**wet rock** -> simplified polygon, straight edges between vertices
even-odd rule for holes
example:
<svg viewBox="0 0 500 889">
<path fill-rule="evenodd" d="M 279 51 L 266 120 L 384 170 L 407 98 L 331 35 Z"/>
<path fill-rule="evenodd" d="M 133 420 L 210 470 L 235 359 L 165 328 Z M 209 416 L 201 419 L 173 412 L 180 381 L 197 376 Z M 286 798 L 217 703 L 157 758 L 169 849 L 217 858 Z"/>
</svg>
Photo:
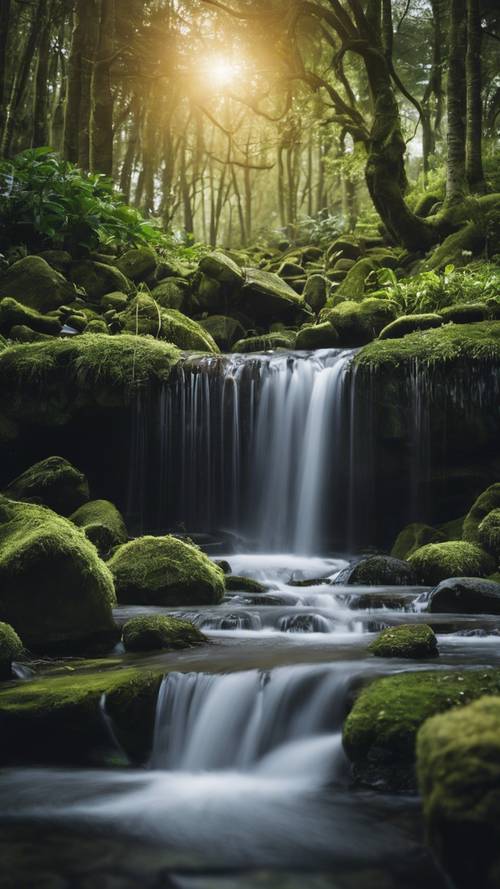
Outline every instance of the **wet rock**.
<svg viewBox="0 0 500 889">
<path fill-rule="evenodd" d="M 355 565 L 351 565 L 339 572 L 334 582 L 335 584 L 376 586 L 381 585 L 406 585 L 411 586 L 416 584 L 416 577 L 414 569 L 408 562 L 400 560 L 387 556 L 373 556 L 359 560 Z"/>
<path fill-rule="evenodd" d="M 118 601 L 125 604 L 165 605 L 169 606 L 186 605 L 217 604 L 222 600 L 225 592 L 224 573 L 196 547 L 170 536 L 160 537 L 145 536 L 132 541 L 118 548 L 108 563 L 114 577 Z"/>
<path fill-rule="evenodd" d="M 401 673 L 375 680 L 362 690 L 344 724 L 343 737 L 344 748 L 353 766 L 354 780 L 378 789 L 407 790 L 416 787 L 415 762 L 415 745 L 418 730 L 429 717 L 475 700 L 483 694 L 500 694 L 500 670 L 495 669 L 467 670 L 436 670 Z"/>
<path fill-rule="evenodd" d="M 413 594 L 409 596 L 392 592 L 381 592 L 367 593 L 365 592 L 358 595 L 354 594 L 348 596 L 348 607 L 353 610 L 368 610 L 381 609 L 400 610 L 406 607 L 409 603 L 415 599 L 417 594 Z"/>
<path fill-rule="evenodd" d="M 428 603 L 428 610 L 433 613 L 480 614 L 500 614 L 500 584 L 484 579 L 472 577 L 453 577 L 443 581 L 430 593 Z"/>
<path fill-rule="evenodd" d="M 266 591 L 266 586 L 251 578 L 231 574 L 226 577 L 225 581 L 226 591 L 231 592 L 262 593 Z"/>
<path fill-rule="evenodd" d="M 428 841 L 435 856 L 458 889 L 498 889 L 500 873 L 500 821 L 498 815 L 500 808 L 500 698 L 486 696 L 470 705 L 429 719 L 419 731 L 417 742 L 417 769 Z"/>
<path fill-rule="evenodd" d="M 467 577 L 486 577 L 494 571 L 495 563 L 491 556 L 479 547 L 473 544 L 462 541 L 449 541 L 443 543 L 429 544 L 417 550 L 409 557 L 409 561 L 420 583 L 427 585 L 437 584 L 448 578 Z"/>
<path fill-rule="evenodd" d="M 33 309 L 26 306 L 12 298 L 6 297 L 0 300 L 0 332 L 8 334 L 14 326 L 25 326 L 36 332 L 55 336 L 59 334 L 61 329 L 61 324 L 57 318 L 44 315 Z"/>
<path fill-rule="evenodd" d="M 471 543 L 480 543 L 479 527 L 481 523 L 491 511 L 500 507 L 500 483 L 495 483 L 489 487 L 478 496 L 465 518 L 463 524 L 463 539 Z"/>
<path fill-rule="evenodd" d="M 81 506 L 70 516 L 70 520 L 84 531 L 86 537 L 94 544 L 101 555 L 106 555 L 114 547 L 127 542 L 128 536 L 126 527 L 122 516 L 114 504 L 106 500 L 94 500 L 86 503 Z"/>
<path fill-rule="evenodd" d="M 128 295 L 119 291 L 114 292 L 111 292 L 104 295 L 101 300 L 101 306 L 104 312 L 105 311 L 112 309 L 118 312 L 126 310 L 128 303 Z"/>
<path fill-rule="evenodd" d="M 302 296 L 300 296 L 276 274 L 257 269 L 247 268 L 245 272 L 245 282 L 241 291 L 241 309 L 252 317 L 294 324 L 305 319 L 311 314 Z"/>
<path fill-rule="evenodd" d="M 341 298 L 347 300 L 361 301 L 365 295 L 367 290 L 366 281 L 371 272 L 377 268 L 379 265 L 370 259 L 364 258 L 356 261 L 347 274 L 345 278 L 340 284 L 335 293 L 336 298 Z"/>
<path fill-rule="evenodd" d="M 115 264 L 125 277 L 135 282 L 143 281 L 156 270 L 157 262 L 157 256 L 154 250 L 147 247 L 141 246 L 129 250 L 118 259 Z"/>
<path fill-rule="evenodd" d="M 246 354 L 256 352 L 272 351 L 278 349 L 294 349 L 297 336 L 292 332 L 283 331 L 278 333 L 272 333 L 260 336 L 245 338 L 237 341 L 233 346 L 231 351 L 235 354 Z"/>
<path fill-rule="evenodd" d="M 23 645 L 18 635 L 12 627 L 6 623 L 0 622 L 0 680 L 9 679 L 12 674 L 12 662 L 23 654 Z"/>
<path fill-rule="evenodd" d="M 436 328 L 441 326 L 444 322 L 443 318 L 439 314 L 427 313 L 426 314 L 401 316 L 385 327 L 379 334 L 379 339 L 395 339 L 403 337 L 416 331 L 425 330 Z"/>
<path fill-rule="evenodd" d="M 12 500 L 35 502 L 46 506 L 58 513 L 67 516 L 89 499 L 89 492 L 88 483 L 85 475 L 63 458 L 55 456 L 47 458 L 32 466 L 10 483 L 5 490 L 5 495 Z"/>
<path fill-rule="evenodd" d="M 374 656 L 386 658 L 395 657 L 412 659 L 431 658 L 437 657 L 439 653 L 435 634 L 430 626 L 418 624 L 406 624 L 385 629 L 367 648 Z"/>
<path fill-rule="evenodd" d="M 37 255 L 46 262 L 54 269 L 63 275 L 66 275 L 71 264 L 72 260 L 71 254 L 65 250 L 50 249 L 41 252 Z"/>
<path fill-rule="evenodd" d="M 72 264 L 70 272 L 71 279 L 76 286 L 84 291 L 88 299 L 92 302 L 98 302 L 106 294 L 113 292 L 131 293 L 132 288 L 131 283 L 119 269 L 114 266 L 90 260 L 86 260 Z"/>
<path fill-rule="evenodd" d="M 327 278 L 323 275 L 317 273 L 308 276 L 303 293 L 304 299 L 307 304 L 316 315 L 324 307 L 330 288 L 330 283 Z"/>
<path fill-rule="evenodd" d="M 10 297 L 23 305 L 42 313 L 48 312 L 73 299 L 75 293 L 74 288 L 66 279 L 39 256 L 28 256 L 17 261 L 5 272 L 0 277 L 0 297 Z"/>
<path fill-rule="evenodd" d="M 118 316 L 122 322 L 124 330 L 130 332 L 137 332 L 143 335 L 148 335 L 165 340 L 175 345 L 182 350 L 218 353 L 219 349 L 209 333 L 198 323 L 175 309 L 166 309 L 159 306 L 151 296 L 144 294 L 140 294 L 130 302 L 127 311 Z"/>
<path fill-rule="evenodd" d="M 219 348 L 223 351 L 230 351 L 233 345 L 239 340 L 244 339 L 245 335 L 245 331 L 241 323 L 235 318 L 222 315 L 213 315 L 199 321 L 200 325 L 211 335 Z"/>
<path fill-rule="evenodd" d="M 449 306 L 439 311 L 439 313 L 446 323 L 470 323 L 484 321 L 489 317 L 489 311 L 487 306 L 483 303 L 462 304 Z"/>
<path fill-rule="evenodd" d="M 339 334 L 329 321 L 325 321 L 316 325 L 311 325 L 303 327 L 298 331 L 295 345 L 296 349 L 310 351 L 308 350 L 335 348 L 339 345 Z"/>
<path fill-rule="evenodd" d="M 497 508 L 489 512 L 479 525 L 478 530 L 478 536 L 480 545 L 488 552 L 489 552 L 497 559 L 497 564 L 500 559 L 500 509 Z"/>
<path fill-rule="evenodd" d="M 40 333 L 25 325 L 16 325 L 10 329 L 9 338 L 17 343 L 31 343 L 47 341 L 51 339 L 51 335 Z"/>
<path fill-rule="evenodd" d="M 122 630 L 122 640 L 126 651 L 135 652 L 157 650 L 174 650 L 188 648 L 202 644 L 206 641 L 205 637 L 191 622 L 171 616 L 153 615 L 147 615 L 134 618 L 125 623 Z"/>
<path fill-rule="evenodd" d="M 339 346 L 347 348 L 361 346 L 371 341 L 395 316 L 395 308 L 389 301 L 372 297 L 368 297 L 360 302 L 349 300 L 341 302 L 332 309 L 325 308 L 320 315 L 321 320 L 329 321 L 339 333 Z"/>
<path fill-rule="evenodd" d="M 391 556 L 398 559 L 406 560 L 415 551 L 428 543 L 443 542 L 447 539 L 444 532 L 426 524 L 422 523 L 411 523 L 404 528 L 398 536 L 391 551 Z"/>
</svg>

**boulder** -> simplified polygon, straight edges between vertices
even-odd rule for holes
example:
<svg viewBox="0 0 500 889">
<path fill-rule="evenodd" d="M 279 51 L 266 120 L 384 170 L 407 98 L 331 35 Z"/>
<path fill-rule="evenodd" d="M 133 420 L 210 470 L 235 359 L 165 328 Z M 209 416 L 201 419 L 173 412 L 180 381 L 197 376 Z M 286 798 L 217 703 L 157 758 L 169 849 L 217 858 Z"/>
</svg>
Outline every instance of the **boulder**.
<svg viewBox="0 0 500 889">
<path fill-rule="evenodd" d="M 202 273 L 197 276 L 196 291 L 196 302 L 200 310 L 215 314 L 221 311 L 225 311 L 229 301 L 225 296 L 225 286 L 221 284 L 216 280 Z"/>
<path fill-rule="evenodd" d="M 478 496 L 464 520 L 463 525 L 463 540 L 473 543 L 480 543 L 479 527 L 484 518 L 493 510 L 500 507 L 500 483 L 495 483 L 489 487 Z"/>
<path fill-rule="evenodd" d="M 317 314 L 325 305 L 330 288 L 330 283 L 324 275 L 317 273 L 308 276 L 303 293 L 304 299 L 307 305 L 311 308 L 313 312 Z"/>
<path fill-rule="evenodd" d="M 490 511 L 479 525 L 478 530 L 479 543 L 484 549 L 492 554 L 496 559 L 498 564 L 500 560 L 500 507 Z"/>
<path fill-rule="evenodd" d="M 178 310 L 182 310 L 186 301 L 186 297 L 188 292 L 186 280 L 177 278 L 167 278 L 155 287 L 151 293 L 152 298 L 163 308 L 169 308 Z"/>
<path fill-rule="evenodd" d="M 47 458 L 32 466 L 10 483 L 5 490 L 5 495 L 12 500 L 34 502 L 41 504 L 48 507 L 61 515 L 68 516 L 76 509 L 89 500 L 89 488 L 86 476 L 63 458 L 55 456 Z"/>
<path fill-rule="evenodd" d="M 9 338 L 17 343 L 31 343 L 48 341 L 52 339 L 51 335 L 40 333 L 25 325 L 14 325 L 10 331 Z"/>
<path fill-rule="evenodd" d="M 348 301 L 340 302 L 332 309 L 325 309 L 321 312 L 320 319 L 330 322 L 338 332 L 340 346 L 347 348 L 364 345 L 372 340 L 395 317 L 396 311 L 394 304 L 384 299 L 369 297 L 360 302 Z"/>
<path fill-rule="evenodd" d="M 468 703 L 486 694 L 500 694 L 500 669 L 466 670 L 430 670 L 400 673 L 375 680 L 360 692 L 344 724 L 343 735 L 344 748 L 353 766 L 354 777 L 358 782 L 382 789 L 414 789 L 416 784 L 415 763 L 417 731 L 430 716 Z"/>
<path fill-rule="evenodd" d="M 225 579 L 225 585 L 226 591 L 236 592 L 257 593 L 261 593 L 266 592 L 267 587 L 254 579 L 238 575 L 228 574 Z"/>
<path fill-rule="evenodd" d="M 71 255 L 68 251 L 55 249 L 50 249 L 41 252 L 37 255 L 46 262 L 54 269 L 64 275 L 68 272 L 72 259 Z"/>
<path fill-rule="evenodd" d="M 299 329 L 297 336 L 295 347 L 297 350 L 301 350 L 310 351 L 308 350 L 335 348 L 339 346 L 339 334 L 332 324 L 328 320 L 318 324 L 305 326 Z"/>
<path fill-rule="evenodd" d="M 245 282 L 237 299 L 242 311 L 257 319 L 278 321 L 294 324 L 306 319 L 311 315 L 303 297 L 298 295 L 293 289 L 276 274 L 258 269 L 249 268 L 245 270 Z"/>
<path fill-rule="evenodd" d="M 243 272 L 234 260 L 221 251 L 215 251 L 201 258 L 199 265 L 199 271 L 205 275 L 221 284 L 228 285 L 232 287 L 239 287 L 243 285 L 245 276 Z"/>
<path fill-rule="evenodd" d="M 428 843 L 437 859 L 457 889 L 498 889 L 500 874 L 500 703 L 499 697 L 486 696 L 468 705 L 434 717 L 426 721 L 418 733 L 417 744 L 417 770 Z"/>
<path fill-rule="evenodd" d="M 479 547 L 473 544 L 461 541 L 448 541 L 448 542 L 428 544 L 415 551 L 408 560 L 415 572 L 419 582 L 428 585 L 439 584 L 442 580 L 464 576 L 473 577 L 486 577 L 495 570 L 495 563 L 491 556 Z"/>
<path fill-rule="evenodd" d="M 230 351 L 234 343 L 245 337 L 245 331 L 241 323 L 236 319 L 228 316 L 220 315 L 213 315 L 199 321 L 200 324 L 210 335 L 222 351 Z"/>
<path fill-rule="evenodd" d="M 361 559 L 360 561 L 341 570 L 334 580 L 335 584 L 377 586 L 382 585 L 411 586 L 416 584 L 416 577 L 414 569 L 408 562 L 400 560 L 387 556 L 380 555 Z"/>
<path fill-rule="evenodd" d="M 25 326 L 36 332 L 57 336 L 60 332 L 62 326 L 57 318 L 44 315 L 33 309 L 26 306 L 12 298 L 4 297 L 0 302 L 0 333 L 9 334 L 13 326 Z"/>
<path fill-rule="evenodd" d="M 150 295 L 140 294 L 131 301 L 126 311 L 118 316 L 121 320 L 125 330 L 131 332 L 137 332 L 165 340 L 184 350 L 218 353 L 219 349 L 209 333 L 198 323 L 175 309 L 165 309 L 160 307 Z"/>
<path fill-rule="evenodd" d="M 447 538 L 444 532 L 426 524 L 422 523 L 411 523 L 401 531 L 396 540 L 391 551 L 391 556 L 397 559 L 406 560 L 416 550 L 429 543 L 445 542 Z"/>
<path fill-rule="evenodd" d="M 240 353 L 245 354 L 247 353 L 271 351 L 279 349 L 284 349 L 289 350 L 295 348 L 296 334 L 291 331 L 283 331 L 264 335 L 246 338 L 237 341 L 232 348 L 231 352 L 236 354 Z"/>
<path fill-rule="evenodd" d="M 173 650 L 187 648 L 202 644 L 206 641 L 205 637 L 191 622 L 171 616 L 153 615 L 146 615 L 131 619 L 124 624 L 122 632 L 122 640 L 126 651 L 135 652 L 157 650 Z"/>
<path fill-rule="evenodd" d="M 113 292 L 131 293 L 132 287 L 131 283 L 119 269 L 114 266 L 90 260 L 83 260 L 72 265 L 70 272 L 72 282 L 79 288 L 84 291 L 89 301 L 98 303 L 104 295 Z"/>
<path fill-rule="evenodd" d="M 332 257 L 338 254 L 343 258 L 347 259 L 356 260 L 361 256 L 362 249 L 358 241 L 345 237 L 340 237 L 335 240 L 328 249 L 327 257 L 330 261 Z"/>
<path fill-rule="evenodd" d="M 0 277 L 0 297 L 11 297 L 23 305 L 42 313 L 50 312 L 66 302 L 73 300 L 75 293 L 74 287 L 66 281 L 64 277 L 39 256 L 27 256 L 17 261 L 5 272 Z"/>
<path fill-rule="evenodd" d="M 23 654 L 23 645 L 18 635 L 12 627 L 6 623 L 0 622 L 0 680 L 9 679 L 12 674 L 12 662 Z"/>
<path fill-rule="evenodd" d="M 109 332 L 108 325 L 104 319 L 92 319 L 87 322 L 84 328 L 84 333 L 97 334 L 108 334 Z"/>
<path fill-rule="evenodd" d="M 371 260 L 364 258 L 357 261 L 348 272 L 346 276 L 337 289 L 335 295 L 339 298 L 347 300 L 360 301 L 365 297 L 367 288 L 366 280 L 372 271 L 377 268 L 377 264 Z"/>
<path fill-rule="evenodd" d="M 445 323 L 458 323 L 456 324 L 478 322 L 486 320 L 490 314 L 488 307 L 483 303 L 472 303 L 468 304 L 460 304 L 448 306 L 438 312 L 443 319 Z"/>
<path fill-rule="evenodd" d="M 20 503 L 0 498 L 0 619 L 11 624 L 21 637 L 27 647 L 39 651 L 65 650 L 73 652 L 98 642 L 111 644 L 116 635 L 112 612 L 115 599 L 112 576 L 98 556 L 94 547 L 72 523 L 48 509 L 34 504 Z"/>
<path fill-rule="evenodd" d="M 421 659 L 437 657 L 439 653 L 435 634 L 429 626 L 420 624 L 407 624 L 388 628 L 382 631 L 378 637 L 369 645 L 368 649 L 374 656 L 386 658 L 395 657 L 413 659 Z"/>
<path fill-rule="evenodd" d="M 170 536 L 161 537 L 145 536 L 123 545 L 114 552 L 108 564 L 114 577 L 118 600 L 125 604 L 161 605 L 165 606 L 215 604 L 221 601 L 225 592 L 224 573 L 196 547 Z"/>
<path fill-rule="evenodd" d="M 135 283 L 143 281 L 156 270 L 158 260 L 155 251 L 148 247 L 144 246 L 128 249 L 116 262 L 115 265 L 124 276 Z"/>
<path fill-rule="evenodd" d="M 86 503 L 81 506 L 70 516 L 70 520 L 84 531 L 85 535 L 94 545 L 101 555 L 106 555 L 114 547 L 127 542 L 128 538 L 127 530 L 122 516 L 114 504 L 106 500 L 94 500 Z"/>
<path fill-rule="evenodd" d="M 101 299 L 100 305 L 101 305 L 103 312 L 112 309 L 118 312 L 125 311 L 128 304 L 128 295 L 119 291 L 116 291 L 105 294 Z"/>
<path fill-rule="evenodd" d="M 444 323 L 443 317 L 435 313 L 424 313 L 426 314 L 401 316 L 386 326 L 379 334 L 379 339 L 395 339 L 403 337 L 416 331 L 432 329 L 439 327 Z"/>
<path fill-rule="evenodd" d="M 439 583 L 430 593 L 428 603 L 428 611 L 435 613 L 476 614 L 500 614 L 500 584 L 487 579 L 471 577 L 453 577 Z"/>
</svg>

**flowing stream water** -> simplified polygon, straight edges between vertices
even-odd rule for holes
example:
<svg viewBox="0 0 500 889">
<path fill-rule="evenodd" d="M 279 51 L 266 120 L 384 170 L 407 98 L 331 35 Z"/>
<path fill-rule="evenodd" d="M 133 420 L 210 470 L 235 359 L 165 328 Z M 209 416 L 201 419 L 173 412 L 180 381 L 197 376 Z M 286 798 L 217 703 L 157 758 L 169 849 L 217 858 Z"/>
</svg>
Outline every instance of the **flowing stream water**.
<svg viewBox="0 0 500 889">
<path fill-rule="evenodd" d="M 372 678 L 394 672 L 428 668 L 429 664 L 369 657 L 366 647 L 382 627 L 405 622 L 430 622 L 438 635 L 441 657 L 431 665 L 437 669 L 500 664 L 499 618 L 424 614 L 421 588 L 354 588 L 333 583 L 346 558 L 363 500 L 357 497 L 353 452 L 359 453 L 350 351 L 205 358 L 184 363 L 174 383 L 149 404 L 141 400 L 136 414 L 130 492 L 131 509 L 148 527 L 183 527 L 199 532 L 226 531 L 216 557 L 227 560 L 233 572 L 262 582 L 265 593 L 231 592 L 221 605 L 186 609 L 128 606 L 116 608 L 117 622 L 145 613 L 175 613 L 189 618 L 208 635 L 209 646 L 182 652 L 123 657 L 124 662 L 165 668 L 156 708 L 153 750 L 144 768 L 72 769 L 37 768 L 4 770 L 0 783 L 0 856 L 14 879 L 0 879 L 3 889 L 263 889 L 445 889 L 443 880 L 424 848 L 418 798 L 353 789 L 341 739 L 342 724 L 357 687 Z M 153 466 L 154 489 L 147 484 L 148 460 Z"/>
</svg>

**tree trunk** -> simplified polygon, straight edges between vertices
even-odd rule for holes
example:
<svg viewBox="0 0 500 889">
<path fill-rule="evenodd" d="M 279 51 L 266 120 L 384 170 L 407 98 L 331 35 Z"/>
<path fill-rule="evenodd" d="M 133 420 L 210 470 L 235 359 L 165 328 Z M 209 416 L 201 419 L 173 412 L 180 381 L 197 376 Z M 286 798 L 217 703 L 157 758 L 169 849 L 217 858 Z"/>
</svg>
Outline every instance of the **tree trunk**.
<svg viewBox="0 0 500 889">
<path fill-rule="evenodd" d="M 482 160 L 482 130 L 483 122 L 481 84 L 482 77 L 481 64 L 481 47 L 482 39 L 481 20 L 479 0 L 467 0 L 467 42 L 466 65 L 466 109 L 467 113 L 466 132 L 466 173 L 468 186 L 472 192 L 483 193 L 486 189 Z"/>
<path fill-rule="evenodd" d="M 39 0 L 33 16 L 14 83 L 4 135 L 3 152 L 8 157 L 11 152 L 15 129 L 26 94 L 31 69 L 46 5 L 46 0 Z"/>
<path fill-rule="evenodd" d="M 462 201 L 466 192 L 466 85 L 465 66 L 466 44 L 466 0 L 450 0 L 449 52 L 447 98 L 448 114 L 447 145 L 448 149 L 447 170 L 446 204 L 449 206 Z"/>
<path fill-rule="evenodd" d="M 9 36 L 9 30 L 11 11 L 11 0 L 4 0 L 0 4 L 0 146 L 3 142 L 3 140 L 6 118 L 7 90 L 6 78 L 7 68 L 6 64 L 7 58 L 7 47 Z"/>
<path fill-rule="evenodd" d="M 43 0 L 43 16 L 35 78 L 35 93 L 33 115 L 33 124 L 32 147 L 45 146 L 49 144 L 49 94 L 48 90 L 49 80 L 50 45 L 52 28 L 51 23 L 52 4 L 48 4 L 47 0 Z"/>
<path fill-rule="evenodd" d="M 115 41 L 115 0 L 101 0 L 100 11 L 99 41 L 92 79 L 92 99 L 90 153 L 90 168 L 111 177 L 113 173 L 113 113 L 114 103 L 111 85 L 111 67 Z"/>
<path fill-rule="evenodd" d="M 97 0 L 76 0 L 71 48 L 68 66 L 68 79 L 64 133 L 64 155 L 67 160 L 78 164 L 84 169 L 89 169 L 90 159 L 90 135 L 91 89 L 93 62 L 98 32 L 98 13 Z"/>
</svg>

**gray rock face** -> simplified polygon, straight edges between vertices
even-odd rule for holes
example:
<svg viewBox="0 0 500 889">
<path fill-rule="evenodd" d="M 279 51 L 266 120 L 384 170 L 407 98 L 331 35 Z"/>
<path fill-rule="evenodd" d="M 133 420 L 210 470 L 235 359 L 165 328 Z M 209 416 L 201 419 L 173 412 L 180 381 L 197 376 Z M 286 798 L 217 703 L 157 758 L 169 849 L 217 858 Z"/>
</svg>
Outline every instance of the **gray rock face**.
<svg viewBox="0 0 500 889">
<path fill-rule="evenodd" d="M 428 608 L 430 612 L 475 614 L 479 613 L 488 614 L 500 614 L 500 584 L 481 578 L 458 577 L 445 580 L 432 590 L 429 597 Z"/>
<path fill-rule="evenodd" d="M 335 581 L 336 584 L 377 586 L 378 585 L 411 586 L 416 584 L 415 572 L 409 563 L 387 556 L 374 556 L 362 559 L 354 565 L 350 565 L 339 573 Z"/>
</svg>

